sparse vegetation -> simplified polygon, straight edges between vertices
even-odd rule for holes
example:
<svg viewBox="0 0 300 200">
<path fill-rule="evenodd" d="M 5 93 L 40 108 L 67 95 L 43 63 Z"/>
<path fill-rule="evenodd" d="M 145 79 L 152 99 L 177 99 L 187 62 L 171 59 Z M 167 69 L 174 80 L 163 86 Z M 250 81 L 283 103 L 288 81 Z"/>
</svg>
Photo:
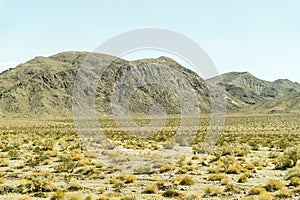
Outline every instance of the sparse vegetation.
<svg viewBox="0 0 300 200">
<path fill-rule="evenodd" d="M 265 187 L 267 191 L 272 192 L 282 189 L 285 185 L 281 182 L 278 180 L 274 180 L 272 179 L 268 181 L 266 186 Z"/>
<path fill-rule="evenodd" d="M 266 189 L 264 187 L 258 186 L 254 186 L 250 188 L 248 192 L 248 195 L 261 195 L 265 193 L 266 193 Z"/>
<path fill-rule="evenodd" d="M 151 185 L 147 185 L 143 191 L 143 193 L 148 194 L 153 194 L 157 192 L 158 190 L 158 189 L 157 185 L 153 184 Z"/>
<path fill-rule="evenodd" d="M 202 156 L 189 153 L 177 156 L 163 154 L 162 151 L 173 151 L 163 148 L 164 141 L 160 142 L 159 137 L 170 138 L 169 132 L 162 131 L 160 136 L 144 139 L 138 139 L 128 136 L 111 127 L 111 120 L 104 121 L 101 126 L 110 127 L 106 133 L 112 140 L 114 148 L 108 148 L 100 152 L 92 151 L 86 147 L 78 137 L 70 121 L 47 121 L 43 122 L 25 121 L 21 128 L 9 120 L 0 121 L 0 178 L 0 195 L 10 195 L 21 194 L 26 198 L 46 198 L 54 200 L 60 200 L 81 199 L 85 200 L 104 199 L 145 199 L 157 198 L 196 199 L 210 199 L 214 197 L 220 199 L 268 199 L 281 198 L 292 199 L 299 193 L 300 179 L 300 169 L 297 155 L 300 142 L 300 137 L 296 134 L 279 135 L 283 130 L 279 128 L 275 131 L 270 123 L 280 122 L 286 125 L 297 126 L 298 122 L 291 120 L 292 116 L 273 116 L 270 121 L 264 121 L 264 117 L 239 117 L 239 121 L 234 117 L 229 117 L 224 128 L 225 134 L 221 135 L 217 145 L 210 154 Z M 263 132 L 256 132 L 247 128 L 253 122 L 264 125 Z M 199 134 L 192 149 L 196 151 L 204 137 L 203 130 L 199 130 Z M 137 152 L 136 156 L 145 162 L 132 165 L 134 161 L 128 152 Z M 259 148 L 254 150 L 252 146 L 256 143 Z M 97 157 L 104 156 L 107 160 Z M 203 187 L 204 182 L 209 185 Z M 19 135 L 12 134 L 11 130 Z M 28 124 L 37 123 L 33 126 Z M 235 130 L 236 125 L 240 128 Z"/>
<path fill-rule="evenodd" d="M 208 196 L 212 197 L 215 196 L 220 196 L 224 189 L 219 187 L 207 187 L 205 188 L 204 189 L 205 195 Z"/>
</svg>

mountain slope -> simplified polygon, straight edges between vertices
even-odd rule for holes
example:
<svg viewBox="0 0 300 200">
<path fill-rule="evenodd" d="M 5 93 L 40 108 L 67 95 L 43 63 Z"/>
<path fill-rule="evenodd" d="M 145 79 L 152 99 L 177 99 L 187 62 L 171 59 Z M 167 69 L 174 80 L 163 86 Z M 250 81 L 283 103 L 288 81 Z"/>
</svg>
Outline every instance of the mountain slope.
<svg viewBox="0 0 300 200">
<path fill-rule="evenodd" d="M 239 110 L 239 113 L 254 114 L 286 114 L 290 113 L 299 114 L 300 112 L 300 93 L 298 92 L 299 93 L 288 94 L 290 95 L 273 100 L 264 102 L 264 103 L 243 108 L 244 109 Z"/>
<path fill-rule="evenodd" d="M 92 54 L 87 52 L 64 52 L 48 57 L 37 57 L 12 69 L 6 71 L 0 74 L 0 114 L 4 117 L 72 117 L 72 96 L 74 81 L 79 68 L 87 56 Z M 166 57 L 161 57 L 156 59 L 145 59 L 131 62 L 117 58 L 110 64 L 102 75 L 96 91 L 96 110 L 100 113 L 110 113 L 113 105 L 111 104 L 114 88 L 121 79 L 124 74 L 131 70 L 144 65 L 154 65 L 170 67 L 181 73 L 186 81 L 184 84 L 175 77 L 171 77 L 169 81 L 174 82 L 176 87 L 183 91 L 193 88 L 200 103 L 198 106 L 201 112 L 210 112 L 210 106 L 209 93 L 204 80 L 195 73 L 185 68 L 171 59 Z M 180 113 L 180 106 L 177 99 L 168 88 L 165 88 L 161 85 L 146 85 L 139 88 L 132 94 L 129 107 L 134 112 L 148 113 L 151 106 L 156 103 L 163 105 L 169 114 L 173 114 Z M 148 72 L 150 77 L 158 77 L 163 78 L 165 74 L 158 67 Z M 141 79 L 145 78 L 138 71 L 134 75 Z M 135 77 L 131 77 L 126 81 L 130 82 L 134 81 Z M 102 54 L 93 54 L 96 57 L 101 58 Z M 120 88 L 120 91 L 125 91 L 126 88 Z M 185 109 L 191 108 L 181 108 Z"/>
<path fill-rule="evenodd" d="M 66 52 L 68 53 L 60 54 L 48 58 L 42 57 L 37 57 L 25 63 L 20 65 L 13 69 L 4 72 L 0 74 L 0 93 L 1 113 L 8 117 L 45 116 L 71 116 L 71 99 L 70 95 L 72 92 L 72 88 L 77 69 L 87 54 L 87 53 Z"/>
<path fill-rule="evenodd" d="M 213 78 L 206 81 L 190 70 L 185 68 L 170 58 L 164 57 L 153 59 L 144 59 L 133 61 L 127 61 L 123 59 L 113 57 L 114 61 L 110 62 L 98 81 L 95 97 L 95 107 L 98 114 L 112 114 L 112 108 L 127 109 L 122 105 L 126 105 L 126 97 L 130 97 L 129 106 L 130 111 L 136 113 L 149 113 L 152 106 L 158 104 L 162 105 L 168 114 L 177 114 L 184 110 L 189 111 L 197 107 L 203 113 L 209 113 L 211 109 L 210 94 L 206 83 L 211 84 L 214 91 L 223 91 L 226 95 L 227 105 L 227 110 L 231 112 L 252 113 L 300 113 L 300 84 L 284 79 L 280 79 L 273 82 L 266 81 L 259 79 L 247 72 L 233 72 L 222 75 L 218 78 Z M 87 57 L 91 56 L 97 59 L 106 59 L 108 55 L 85 52 L 64 52 L 48 57 L 37 57 L 12 69 L 0 73 L 0 117 L 37 117 L 41 118 L 64 117 L 72 117 L 72 100 L 74 81 L 78 70 Z M 177 94 L 183 94 L 187 91 L 192 91 L 195 95 L 199 104 L 182 104 L 172 90 L 172 86 L 177 89 Z M 131 94 L 127 92 L 136 82 L 136 80 L 141 80 L 143 84 Z M 164 70 L 164 67 L 180 73 L 180 77 Z M 150 84 L 152 79 L 162 83 L 160 84 Z M 181 96 L 183 101 L 190 101 L 189 97 Z M 90 93 L 91 88 L 86 88 L 83 93 Z M 119 96 L 114 96 L 114 91 L 119 91 Z M 126 76 L 125 85 L 121 79 Z M 97 70 L 92 73 L 97 74 Z"/>
<path fill-rule="evenodd" d="M 266 81 L 258 78 L 254 76 L 248 72 L 231 72 L 221 75 L 223 82 L 217 82 L 215 78 L 209 79 L 208 82 L 223 88 L 230 94 L 237 99 L 238 99 L 247 105 L 252 105 L 262 103 L 271 100 L 277 99 L 295 93 L 300 92 L 300 83 L 294 83 L 288 80 L 282 79 L 277 80 L 273 82 Z"/>
</svg>

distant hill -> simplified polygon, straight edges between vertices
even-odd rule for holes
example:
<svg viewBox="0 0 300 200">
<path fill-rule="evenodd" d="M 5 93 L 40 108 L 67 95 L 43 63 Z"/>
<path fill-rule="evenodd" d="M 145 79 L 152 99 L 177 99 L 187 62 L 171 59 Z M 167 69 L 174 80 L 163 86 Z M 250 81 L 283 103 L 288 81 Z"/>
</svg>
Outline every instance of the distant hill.
<svg viewBox="0 0 300 200">
<path fill-rule="evenodd" d="M 161 104 L 168 114 L 179 114 L 182 109 L 187 111 L 197 106 L 203 114 L 211 112 L 210 92 L 206 84 L 211 84 L 213 90 L 222 90 L 226 94 L 227 108 L 228 112 L 245 113 L 300 113 L 300 84 L 284 79 L 277 80 L 273 82 L 262 80 L 247 72 L 233 72 L 220 75 L 221 81 L 217 77 L 205 81 L 194 72 L 182 66 L 170 58 L 162 56 L 158 58 L 144 59 L 133 61 L 127 61 L 123 59 L 117 58 L 108 66 L 98 82 L 96 90 L 95 107 L 98 114 L 111 114 L 113 107 L 118 108 L 118 105 L 112 102 L 113 92 L 117 87 L 122 95 L 118 99 L 119 103 L 124 103 L 124 97 L 129 95 L 126 89 L 130 86 L 123 84 L 118 84 L 124 75 L 131 71 L 133 73 L 125 80 L 129 83 L 133 83 L 138 79 L 145 80 L 150 77 L 154 77 L 158 79 L 162 80 L 167 76 L 170 82 L 180 91 L 189 91 L 192 89 L 198 99 L 199 105 L 193 105 L 181 108 L 179 100 L 166 85 L 152 84 L 147 84 L 140 87 L 130 96 L 129 108 L 132 113 L 148 113 L 150 108 L 157 103 Z M 86 52 L 63 52 L 49 57 L 43 57 L 39 56 L 29 61 L 14 68 L 0 73 L 0 117 L 30 117 L 37 118 L 72 117 L 72 98 L 74 82 L 78 70 L 87 57 L 91 55 L 98 59 L 109 55 L 98 54 Z M 164 71 L 159 67 L 150 68 L 152 65 L 169 67 L 180 73 L 183 77 L 179 78 Z M 147 70 L 147 74 L 133 70 L 143 66 L 151 66 Z"/>
<path fill-rule="evenodd" d="M 0 74 L 0 116 L 5 117 L 72 117 L 72 94 L 75 77 L 80 66 L 89 53 L 87 52 L 64 52 L 48 57 L 37 57 L 12 69 L 5 71 Z M 170 58 L 165 57 L 161 57 L 156 59 L 145 59 L 132 62 L 117 58 L 114 62 L 109 65 L 99 81 L 96 93 L 96 110 L 100 113 L 110 113 L 113 105 L 111 103 L 112 93 L 116 84 L 125 73 L 138 66 L 142 65 L 157 64 L 170 67 L 177 70 L 184 76 L 188 83 L 184 84 L 174 76 L 172 82 L 182 91 L 186 90 L 190 87 L 196 91 L 199 102 L 202 102 L 198 105 L 201 112 L 205 113 L 210 111 L 210 106 L 209 93 L 204 80 L 195 73 L 185 68 Z M 158 85 L 145 85 L 137 90 L 132 96 L 130 100 L 130 108 L 133 112 L 142 113 L 148 113 L 149 108 L 155 103 L 159 103 L 164 106 L 165 110 L 170 114 L 180 113 L 180 106 L 176 97 L 168 89 Z M 158 69 L 148 70 L 149 76 L 164 77 L 164 74 Z M 142 78 L 141 74 L 135 73 L 136 78 Z M 101 57 L 103 54 L 94 54 L 94 56 Z M 128 81 L 134 81 L 132 76 Z M 191 108 L 182 108 L 186 110 Z"/>
<path fill-rule="evenodd" d="M 300 94 L 299 92 L 297 93 L 289 94 L 289 95 L 276 99 L 255 105 L 247 107 L 245 107 L 237 112 L 240 112 L 238 113 L 253 114 L 300 114 Z"/>
<path fill-rule="evenodd" d="M 221 75 L 223 82 L 216 82 L 216 78 L 209 79 L 208 82 L 223 88 L 230 94 L 235 98 L 242 102 L 246 105 L 253 105 L 263 103 L 272 100 L 287 96 L 288 95 L 300 92 L 300 84 L 291 81 L 286 79 L 280 79 L 273 82 L 263 80 L 258 78 L 254 76 L 248 72 L 232 72 Z"/>
</svg>

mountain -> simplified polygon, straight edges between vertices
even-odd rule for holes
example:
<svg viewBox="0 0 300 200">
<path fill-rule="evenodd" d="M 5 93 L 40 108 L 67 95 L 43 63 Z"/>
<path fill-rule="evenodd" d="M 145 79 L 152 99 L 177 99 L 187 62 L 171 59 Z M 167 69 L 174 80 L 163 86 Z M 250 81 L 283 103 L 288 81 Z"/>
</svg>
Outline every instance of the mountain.
<svg viewBox="0 0 300 200">
<path fill-rule="evenodd" d="M 34 117 L 47 116 L 71 116 L 71 100 L 72 88 L 76 71 L 80 64 L 88 53 L 81 53 L 67 52 L 69 53 L 55 55 L 48 58 L 39 56 L 23 64 L 19 65 L 15 68 L 5 71 L 0 74 L 0 108 L 2 116 L 11 117 L 29 117 L 36 116 Z"/>
<path fill-rule="evenodd" d="M 289 95 L 273 100 L 264 102 L 259 104 L 247 107 L 245 107 L 238 111 L 239 113 L 252 114 L 300 114 L 300 92 L 296 93 L 290 94 Z"/>
<path fill-rule="evenodd" d="M 288 95 L 293 94 L 300 92 L 300 84 L 286 79 L 280 79 L 273 82 L 263 80 L 258 78 L 254 76 L 248 72 L 231 72 L 221 75 L 217 78 L 222 78 L 222 82 L 218 82 L 216 78 L 209 79 L 208 82 L 224 89 L 231 95 L 236 99 L 240 100 L 246 106 L 269 102 L 269 101 L 284 97 Z"/>
<path fill-rule="evenodd" d="M 23 64 L 19 65 L 15 68 L 5 71 L 0 74 L 0 115 L 3 117 L 37 117 L 41 118 L 58 117 L 72 117 L 72 98 L 74 82 L 77 72 L 82 64 L 88 56 L 98 59 L 106 59 L 107 55 L 84 52 L 64 52 L 48 57 L 43 57 L 39 56 Z M 210 107 L 209 92 L 207 88 L 206 82 L 195 73 L 190 70 L 185 68 L 170 58 L 164 57 L 160 57 L 155 59 L 145 59 L 134 61 L 128 61 L 118 58 L 114 58 L 114 61 L 109 64 L 99 80 L 96 90 L 96 109 L 98 113 L 111 113 L 112 107 L 116 106 L 113 101 L 113 92 L 117 87 L 123 97 L 127 95 L 126 91 L 130 86 L 122 84 L 118 84 L 126 73 L 133 71 L 133 74 L 126 79 L 127 83 L 134 83 L 136 79 L 140 79 L 145 82 L 148 77 L 156 77 L 156 79 L 166 81 L 164 77 L 169 76 L 167 81 L 180 91 L 188 91 L 193 90 L 200 104 L 191 106 L 196 106 L 203 112 L 210 112 Z M 167 113 L 172 114 L 180 113 L 180 109 L 193 109 L 193 107 L 182 107 L 179 101 L 167 85 L 157 84 L 147 84 L 140 87 L 131 95 L 129 108 L 134 112 L 139 113 L 148 113 L 151 106 L 157 103 L 161 104 L 165 109 Z M 162 70 L 164 66 L 179 72 L 182 76 L 183 82 L 177 77 Z M 146 74 L 134 69 L 144 68 L 148 66 L 149 69 Z M 87 88 L 84 92 L 89 93 L 91 88 Z M 122 105 L 123 98 L 117 98 Z M 98 74 L 97 70 L 92 73 Z M 157 67 L 149 68 L 152 65 Z"/>
<path fill-rule="evenodd" d="M 217 109 L 222 109 L 220 101 L 224 102 L 221 94 L 219 97 L 219 90 L 226 94 L 227 111 L 231 112 L 246 113 L 300 113 L 300 84 L 284 79 L 280 79 L 273 82 L 262 80 L 247 72 L 235 72 L 227 73 L 205 81 L 194 72 L 182 66 L 170 58 L 164 56 L 157 58 L 145 59 L 130 61 L 108 55 L 85 52 L 65 52 L 47 57 L 39 56 L 23 64 L 0 73 L 0 117 L 31 117 L 35 118 L 72 117 L 72 102 L 73 90 L 76 76 L 83 65 L 97 65 L 97 63 L 108 63 L 103 72 L 98 68 L 94 68 L 89 72 L 84 69 L 81 73 L 91 74 L 83 80 L 87 82 L 93 79 L 97 84 L 95 95 L 95 107 L 97 114 L 111 114 L 114 109 L 121 111 L 128 109 L 133 113 L 149 113 L 154 105 L 160 104 L 168 114 L 178 114 L 184 111 L 191 112 L 197 108 L 203 113 L 209 113 L 211 109 L 211 103 L 212 91 L 218 91 L 213 95 L 217 102 Z M 92 85 L 85 85 L 80 96 L 84 97 L 89 94 L 94 94 Z M 191 98 L 191 94 L 196 98 L 197 102 Z"/>
</svg>

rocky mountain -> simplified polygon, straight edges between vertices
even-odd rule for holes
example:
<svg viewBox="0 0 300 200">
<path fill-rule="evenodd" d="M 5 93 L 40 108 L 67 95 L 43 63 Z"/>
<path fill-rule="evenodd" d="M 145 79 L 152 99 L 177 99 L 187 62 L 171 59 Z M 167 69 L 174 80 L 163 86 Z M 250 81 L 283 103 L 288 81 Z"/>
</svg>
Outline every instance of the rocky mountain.
<svg viewBox="0 0 300 200">
<path fill-rule="evenodd" d="M 218 96 L 221 90 L 226 96 L 228 112 L 254 113 L 300 113 L 300 84 L 284 79 L 277 80 L 273 82 L 262 80 L 247 72 L 232 72 L 205 81 L 195 73 L 167 57 L 163 57 L 130 61 L 106 55 L 86 52 L 64 52 L 48 57 L 37 57 L 12 69 L 0 73 L 0 117 L 32 117 L 37 118 L 72 117 L 72 98 L 75 79 L 78 71 L 83 64 L 90 64 L 94 65 L 99 61 L 114 59 L 108 63 L 100 77 L 96 78 L 101 69 L 93 69 L 89 78 L 94 78 L 97 82 L 95 97 L 95 107 L 98 114 L 111 114 L 114 107 L 118 110 L 127 109 L 134 113 L 149 113 L 153 105 L 160 104 L 168 114 L 179 114 L 182 110 L 193 111 L 195 107 L 203 113 L 209 113 L 211 109 L 211 101 L 212 91 L 217 91 L 213 96 L 220 101 L 213 105 L 222 105 L 223 98 Z M 92 87 L 82 88 L 82 96 L 91 94 Z M 191 100 L 187 92 L 192 92 L 197 99 L 198 104 Z M 138 86 L 138 79 L 141 81 Z"/>
<path fill-rule="evenodd" d="M 102 59 L 105 55 L 99 54 L 93 54 L 86 52 L 64 52 L 48 57 L 37 57 L 12 69 L 5 71 L 0 74 L 0 116 L 5 117 L 72 117 L 72 95 L 75 78 L 78 70 L 89 54 L 98 59 Z M 126 85 L 118 84 L 123 76 L 130 71 L 139 67 L 144 67 L 152 65 L 157 66 L 144 73 L 140 71 L 136 71 L 127 78 L 127 83 L 134 83 L 135 79 L 141 79 L 145 81 L 148 77 L 155 77 L 161 80 L 166 76 L 169 77 L 168 81 L 176 88 L 181 91 L 194 90 L 200 104 L 193 106 L 198 106 L 201 112 L 210 112 L 210 106 L 209 93 L 205 81 L 195 73 L 185 68 L 170 58 L 164 57 L 160 57 L 156 59 L 146 59 L 134 61 L 128 61 L 118 58 L 109 64 L 99 80 L 96 91 L 96 109 L 98 113 L 111 113 L 112 106 L 116 106 L 112 100 L 115 87 L 119 89 L 121 97 L 126 95 Z M 151 106 L 157 103 L 163 106 L 168 114 L 173 114 L 180 113 L 180 109 L 191 109 L 187 107 L 182 108 L 178 100 L 167 85 L 155 84 L 145 84 L 140 87 L 131 95 L 129 107 L 131 111 L 139 113 L 148 113 Z M 184 82 L 171 74 L 166 74 L 160 66 L 165 66 L 176 70 L 183 76 Z M 88 89 L 84 92 L 89 93 Z M 120 103 L 123 99 L 119 98 Z"/>
<path fill-rule="evenodd" d="M 300 91 L 296 93 L 290 94 L 286 96 L 269 101 L 264 102 L 259 104 L 243 108 L 238 111 L 239 113 L 250 114 L 299 114 L 300 112 Z"/>
<path fill-rule="evenodd" d="M 280 98 L 293 94 L 300 92 L 300 84 L 296 82 L 292 82 L 286 79 L 280 79 L 273 82 L 263 80 L 258 78 L 254 76 L 248 72 L 232 72 L 221 75 L 222 82 L 217 82 L 215 77 L 207 81 L 224 89 L 236 99 L 240 100 L 246 106 L 258 104 L 263 103 L 267 104 L 270 100 L 274 100 Z"/>
</svg>

